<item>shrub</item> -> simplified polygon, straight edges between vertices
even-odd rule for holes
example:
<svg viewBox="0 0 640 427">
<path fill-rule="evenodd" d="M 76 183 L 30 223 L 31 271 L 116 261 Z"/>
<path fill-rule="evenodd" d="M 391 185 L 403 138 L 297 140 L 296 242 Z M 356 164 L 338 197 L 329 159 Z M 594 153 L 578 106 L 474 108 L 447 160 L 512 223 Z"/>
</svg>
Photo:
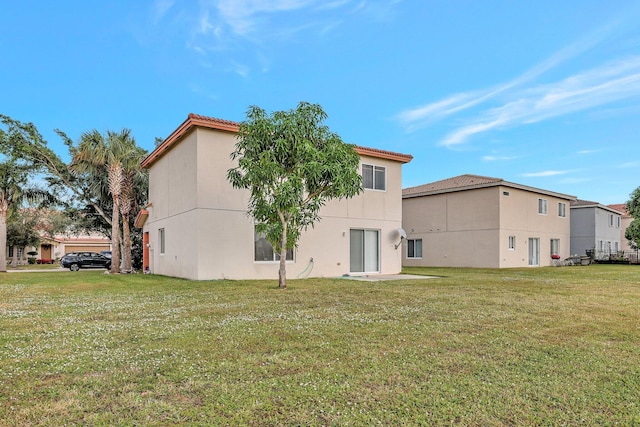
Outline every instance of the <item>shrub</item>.
<svg viewBox="0 0 640 427">
<path fill-rule="evenodd" d="M 28 264 L 36 264 L 36 258 L 34 257 L 29 257 L 28 260 Z"/>
</svg>

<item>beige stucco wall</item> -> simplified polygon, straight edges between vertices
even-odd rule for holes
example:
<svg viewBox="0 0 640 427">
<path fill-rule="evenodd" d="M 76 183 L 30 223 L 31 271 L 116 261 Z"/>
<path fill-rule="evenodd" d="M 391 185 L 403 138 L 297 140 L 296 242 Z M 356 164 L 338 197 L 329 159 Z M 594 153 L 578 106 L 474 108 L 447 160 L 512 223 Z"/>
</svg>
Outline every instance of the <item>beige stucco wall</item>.
<svg viewBox="0 0 640 427">
<path fill-rule="evenodd" d="M 197 128 L 150 167 L 150 213 L 144 228 L 150 235 L 150 266 L 153 273 L 199 280 L 210 279 L 277 279 L 278 262 L 254 262 L 254 221 L 245 214 L 249 192 L 235 189 L 226 180 L 227 170 L 235 165 L 229 157 L 235 143 L 235 134 L 202 128 Z M 398 230 L 402 222 L 401 183 L 401 164 L 390 160 L 365 157 L 365 163 L 386 167 L 387 191 L 366 190 L 361 195 L 349 200 L 332 201 L 320 211 L 322 220 L 302 235 L 294 261 L 287 262 L 288 278 L 295 278 L 302 273 L 311 277 L 332 277 L 349 273 L 349 229 L 354 228 L 376 229 L 380 231 L 380 273 L 389 274 L 401 272 L 401 251 L 393 247 L 399 240 Z M 159 255 L 158 228 L 165 228 L 165 254 Z"/>
<path fill-rule="evenodd" d="M 630 251 L 635 251 L 631 247 L 628 240 L 625 236 L 626 229 L 627 229 L 633 220 L 633 217 L 629 216 L 622 216 L 621 221 L 620 234 L 621 250 L 629 252 Z"/>
<path fill-rule="evenodd" d="M 423 255 L 421 259 L 407 259 L 407 244 L 403 241 L 403 264 L 409 266 L 480 267 L 489 268 L 520 267 L 529 265 L 529 238 L 540 238 L 539 265 L 551 265 L 550 251 L 551 239 L 560 239 L 560 256 L 569 257 L 569 201 L 520 189 L 497 186 L 403 199 L 403 228 L 410 234 L 409 239 L 422 239 Z M 538 198 L 546 198 L 548 207 L 547 215 L 538 214 Z M 566 203 L 566 217 L 558 217 L 558 202 Z M 509 236 L 515 236 L 516 249 L 508 249 Z"/>
</svg>

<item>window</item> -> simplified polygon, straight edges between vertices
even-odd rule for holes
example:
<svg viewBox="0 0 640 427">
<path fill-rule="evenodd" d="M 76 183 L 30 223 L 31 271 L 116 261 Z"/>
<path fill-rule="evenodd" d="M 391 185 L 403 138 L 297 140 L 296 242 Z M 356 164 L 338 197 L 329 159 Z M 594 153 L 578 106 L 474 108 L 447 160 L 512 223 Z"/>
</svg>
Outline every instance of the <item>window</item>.
<svg viewBox="0 0 640 427">
<path fill-rule="evenodd" d="M 620 228 L 621 226 L 621 217 L 618 216 L 617 219 L 617 228 Z"/>
<path fill-rule="evenodd" d="M 407 242 L 407 258 L 422 258 L 422 239 L 408 239 Z"/>
<path fill-rule="evenodd" d="M 551 255 L 558 255 L 560 250 L 559 246 L 560 242 L 560 240 L 558 239 L 551 239 L 550 242 L 550 251 Z"/>
<path fill-rule="evenodd" d="M 545 199 L 539 198 L 538 201 L 538 213 L 541 214 L 546 215 L 547 213 L 547 200 Z"/>
<path fill-rule="evenodd" d="M 275 252 L 271 244 L 267 241 L 265 237 L 265 233 L 258 232 L 254 226 L 254 260 L 261 262 L 271 262 L 280 260 L 280 253 Z M 291 261 L 293 260 L 293 250 L 289 249 L 286 253 L 286 260 Z"/>
<path fill-rule="evenodd" d="M 386 190 L 386 171 L 384 167 L 365 164 L 362 165 L 363 186 L 365 189 Z"/>
<path fill-rule="evenodd" d="M 613 214 L 609 214 L 609 226 L 612 227 L 614 223 L 614 216 Z"/>
<path fill-rule="evenodd" d="M 166 229 L 163 228 L 159 229 L 159 248 L 160 254 L 164 254 L 165 252 L 165 230 Z"/>
<path fill-rule="evenodd" d="M 516 237 L 514 236 L 509 236 L 508 246 L 509 250 L 515 250 L 516 246 Z"/>
<path fill-rule="evenodd" d="M 505 196 L 509 196 L 510 195 L 509 191 L 503 191 L 503 193 L 501 193 Z"/>
<path fill-rule="evenodd" d="M 561 217 L 566 217 L 566 204 L 564 203 L 558 203 L 558 216 Z"/>
</svg>

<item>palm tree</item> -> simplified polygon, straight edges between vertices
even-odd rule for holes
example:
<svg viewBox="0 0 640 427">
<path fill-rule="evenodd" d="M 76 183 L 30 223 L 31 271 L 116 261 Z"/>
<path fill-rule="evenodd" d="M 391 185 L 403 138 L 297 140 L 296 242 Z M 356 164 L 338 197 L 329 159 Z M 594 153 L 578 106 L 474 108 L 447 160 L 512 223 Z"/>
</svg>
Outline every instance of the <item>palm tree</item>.
<svg viewBox="0 0 640 427">
<path fill-rule="evenodd" d="M 146 170 L 141 167 L 141 163 L 148 154 L 146 150 L 138 147 L 133 147 L 126 159 L 124 159 L 123 164 L 124 178 L 123 176 L 120 209 L 122 219 L 123 239 L 122 243 L 123 249 L 123 271 L 128 272 L 132 271 L 132 253 L 130 227 L 130 220 L 132 211 L 135 212 L 139 209 L 136 202 L 136 190 L 145 184 L 148 178 Z"/>
<path fill-rule="evenodd" d="M 113 206 L 111 219 L 112 259 L 111 273 L 120 273 L 120 255 L 121 251 L 120 232 L 120 213 L 123 189 L 125 178 L 125 165 L 128 165 L 132 156 L 138 149 L 129 129 L 124 129 L 119 132 L 107 131 L 106 138 L 96 130 L 82 134 L 79 145 L 74 151 L 71 167 L 72 170 L 95 177 L 94 182 L 94 191 L 99 194 L 101 181 L 100 177 L 106 175 L 108 186 L 108 190 L 112 198 Z"/>
</svg>

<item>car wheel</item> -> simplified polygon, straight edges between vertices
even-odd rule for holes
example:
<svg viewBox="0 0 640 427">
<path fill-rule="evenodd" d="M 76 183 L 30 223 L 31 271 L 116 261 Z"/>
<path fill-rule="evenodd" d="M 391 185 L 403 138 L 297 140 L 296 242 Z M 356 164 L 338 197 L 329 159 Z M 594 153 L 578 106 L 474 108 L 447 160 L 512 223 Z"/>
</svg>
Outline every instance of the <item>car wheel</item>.
<svg viewBox="0 0 640 427">
<path fill-rule="evenodd" d="M 110 264 L 106 264 L 105 267 L 108 271 L 109 270 L 111 269 L 111 264 L 109 263 Z"/>
<path fill-rule="evenodd" d="M 74 263 L 75 264 L 71 264 L 69 268 L 70 268 L 71 271 L 78 271 L 80 269 L 79 265 Z"/>
</svg>

